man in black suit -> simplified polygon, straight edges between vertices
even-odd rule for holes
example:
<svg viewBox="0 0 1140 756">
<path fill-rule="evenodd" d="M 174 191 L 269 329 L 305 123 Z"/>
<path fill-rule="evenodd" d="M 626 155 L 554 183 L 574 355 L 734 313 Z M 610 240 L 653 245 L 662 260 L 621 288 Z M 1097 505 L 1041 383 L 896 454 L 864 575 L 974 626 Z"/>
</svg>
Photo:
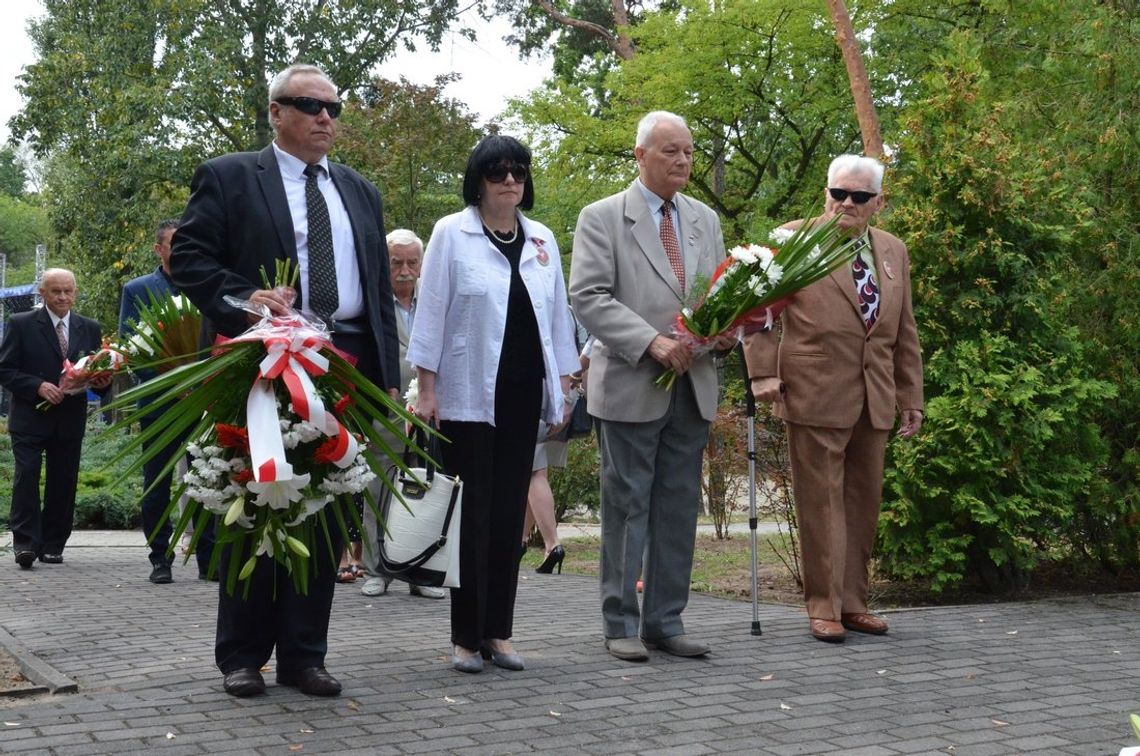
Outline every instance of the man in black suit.
<svg viewBox="0 0 1140 756">
<path fill-rule="evenodd" d="M 399 386 L 398 346 L 380 197 L 376 187 L 350 168 L 329 162 L 326 156 L 334 141 L 341 104 L 335 87 L 318 67 L 296 64 L 276 75 L 269 88 L 269 115 L 276 134 L 274 143 L 257 153 L 234 153 L 207 161 L 194 174 L 189 202 L 175 237 L 171 265 L 173 280 L 221 334 L 236 337 L 251 325 L 248 314 L 223 302 L 224 294 L 263 305 L 275 314 L 286 314 L 291 303 L 278 291 L 260 286 L 263 269 L 272 281 L 277 260 L 292 260 L 300 268 L 297 309 L 328 322 L 335 346 L 356 356 L 359 370 L 395 397 Z M 343 544 L 335 527 L 331 553 L 325 553 L 321 538 L 307 595 L 294 591 L 291 576 L 263 555 L 253 575 L 248 599 L 221 591 L 215 653 L 227 693 L 237 696 L 256 695 L 266 689 L 260 671 L 276 645 L 278 684 L 295 686 L 312 695 L 338 695 L 342 686 L 324 667 L 337 556 Z"/>
<path fill-rule="evenodd" d="M 78 290 L 73 272 L 62 269 L 46 269 L 38 287 L 45 307 L 10 317 L 0 350 L 0 383 L 13 394 L 9 425 L 15 464 L 10 521 L 16 563 L 29 570 L 37 557 L 42 563 L 61 564 L 63 551 L 72 530 L 75 498 L 87 407 L 86 389 L 69 396 L 59 386 L 64 358 L 74 361 L 101 347 L 100 323 L 71 312 Z M 39 488 L 41 465 L 46 457 L 46 473 L 42 514 Z M 108 375 L 91 384 L 101 392 L 111 383 Z M 40 411 L 36 406 L 44 401 L 51 405 Z"/>
</svg>

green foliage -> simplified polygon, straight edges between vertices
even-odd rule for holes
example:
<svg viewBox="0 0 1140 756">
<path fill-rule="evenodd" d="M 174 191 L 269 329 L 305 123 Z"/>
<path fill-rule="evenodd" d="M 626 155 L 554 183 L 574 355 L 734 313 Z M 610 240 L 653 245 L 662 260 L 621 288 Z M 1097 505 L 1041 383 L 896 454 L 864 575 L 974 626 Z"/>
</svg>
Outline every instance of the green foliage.
<svg viewBox="0 0 1140 756">
<path fill-rule="evenodd" d="M 7 279 L 8 285 L 33 282 L 34 278 L 35 245 L 39 243 L 46 243 L 49 239 L 50 228 L 47 211 L 33 199 L 23 199 L 0 192 L 0 252 L 6 255 L 9 268 Z M 33 273 L 31 278 L 24 280 L 23 270 L 29 266 Z M 19 276 L 13 274 L 12 268 L 21 270 Z"/>
<path fill-rule="evenodd" d="M 927 421 L 920 438 L 891 446 L 880 538 L 883 565 L 895 576 L 930 578 L 936 590 L 973 576 L 996 588 L 1018 588 L 1037 561 L 1067 546 L 1068 528 L 1078 507 L 1096 494 L 1106 451 L 1093 419 L 1102 403 L 1116 394 L 1112 384 L 1090 377 L 1078 331 L 1065 321 L 1065 259 L 1089 224 L 1089 210 L 1074 199 L 1056 158 L 1020 141 L 1006 103 L 995 100 L 974 39 L 966 33 L 953 35 L 936 71 L 924 82 L 929 95 L 908 110 L 908 131 L 892 196 L 901 198 L 887 223 L 911 245 L 917 318 L 926 355 Z"/>
<path fill-rule="evenodd" d="M 556 519 L 561 522 L 568 512 L 580 513 L 584 511 L 597 513 L 600 506 L 599 472 L 600 462 L 595 434 L 573 439 L 568 444 L 567 464 L 565 468 L 549 468 L 548 477 L 556 505 Z"/>
<path fill-rule="evenodd" d="M 58 244 L 52 245 L 50 264 L 74 269 L 87 296 L 82 309 L 105 324 L 115 323 L 121 283 L 152 268 L 151 235 L 157 219 L 181 215 L 194 166 L 219 153 L 264 147 L 272 137 L 268 116 L 269 77 L 296 60 L 319 64 L 345 94 L 367 82 L 371 70 L 395 51 L 396 45 L 418 37 L 435 46 L 459 6 L 456 0 L 404 3 L 369 0 L 329 3 L 324 0 L 237 0 L 218 4 L 175 0 L 43 0 L 44 14 L 30 23 L 30 35 L 38 57 L 16 84 L 28 104 L 11 122 L 14 139 L 29 138 L 36 155 L 47 161 L 43 187 Z"/>
<path fill-rule="evenodd" d="M 394 82 L 377 79 L 364 92 L 363 97 L 345 110 L 335 152 L 335 158 L 355 167 L 382 189 L 387 230 L 408 227 L 427 240 L 437 219 L 462 208 L 462 179 L 468 156 L 482 134 L 475 128 L 475 118 L 462 103 L 442 96 L 442 89 L 453 77 L 441 77 L 433 86 L 419 86 L 406 81 Z"/>
<path fill-rule="evenodd" d="M 24 196 L 27 177 L 25 169 L 14 148 L 10 146 L 0 147 L 0 196 L 19 199 Z"/>
</svg>

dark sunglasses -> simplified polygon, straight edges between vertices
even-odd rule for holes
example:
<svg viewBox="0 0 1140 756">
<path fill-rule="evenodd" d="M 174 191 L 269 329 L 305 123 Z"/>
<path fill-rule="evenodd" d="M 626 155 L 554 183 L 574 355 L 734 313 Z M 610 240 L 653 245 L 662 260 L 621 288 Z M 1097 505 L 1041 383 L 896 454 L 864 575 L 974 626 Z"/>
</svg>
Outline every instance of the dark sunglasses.
<svg viewBox="0 0 1140 756">
<path fill-rule="evenodd" d="M 342 110 L 343 102 L 325 101 L 310 97 L 280 97 L 275 100 L 280 104 L 294 107 L 301 112 L 311 116 L 318 116 L 322 109 L 326 110 L 330 118 L 337 119 Z"/>
<path fill-rule="evenodd" d="M 838 202 L 843 202 L 850 196 L 853 202 L 860 205 L 864 204 L 878 195 L 878 193 L 862 191 L 851 191 L 839 188 L 828 188 L 828 192 L 833 199 Z"/>
<path fill-rule="evenodd" d="M 524 183 L 528 175 L 528 166 L 516 164 L 509 166 L 498 164 L 489 167 L 485 169 L 483 175 L 490 183 L 501 183 L 505 181 L 508 173 L 512 176 L 517 183 Z"/>
</svg>

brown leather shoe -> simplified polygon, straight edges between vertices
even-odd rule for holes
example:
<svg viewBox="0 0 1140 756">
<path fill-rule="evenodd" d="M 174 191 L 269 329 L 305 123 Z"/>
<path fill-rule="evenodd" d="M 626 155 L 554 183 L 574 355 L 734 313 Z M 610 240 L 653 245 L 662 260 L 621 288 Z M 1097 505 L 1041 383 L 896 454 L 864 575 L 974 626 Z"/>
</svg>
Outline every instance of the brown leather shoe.
<svg viewBox="0 0 1140 756">
<path fill-rule="evenodd" d="M 856 632 L 875 635 L 881 635 L 887 633 L 888 629 L 888 623 L 879 617 L 868 613 L 843 613 L 841 616 L 842 625 L 847 629 Z"/>
<path fill-rule="evenodd" d="M 830 620 L 810 618 L 810 629 L 812 636 L 821 641 L 833 643 L 839 643 L 844 641 L 846 637 L 846 632 L 840 622 Z"/>
</svg>

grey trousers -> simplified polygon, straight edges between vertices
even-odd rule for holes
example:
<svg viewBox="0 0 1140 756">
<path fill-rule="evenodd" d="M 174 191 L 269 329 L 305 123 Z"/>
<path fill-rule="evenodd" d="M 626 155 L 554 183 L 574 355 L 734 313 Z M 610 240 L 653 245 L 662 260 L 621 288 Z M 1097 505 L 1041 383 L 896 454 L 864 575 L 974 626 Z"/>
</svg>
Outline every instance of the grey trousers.
<svg viewBox="0 0 1140 756">
<path fill-rule="evenodd" d="M 668 411 L 658 420 L 636 423 L 600 421 L 602 546 L 600 560 L 600 580 L 604 636 L 608 638 L 637 637 L 655 640 L 685 633 L 681 617 L 688 600 L 697 516 L 699 511 L 703 450 L 707 443 L 709 423 L 701 417 L 688 377 L 683 376 L 676 382 Z M 639 611 L 636 583 L 639 577 L 644 579 L 643 606 Z"/>
</svg>

